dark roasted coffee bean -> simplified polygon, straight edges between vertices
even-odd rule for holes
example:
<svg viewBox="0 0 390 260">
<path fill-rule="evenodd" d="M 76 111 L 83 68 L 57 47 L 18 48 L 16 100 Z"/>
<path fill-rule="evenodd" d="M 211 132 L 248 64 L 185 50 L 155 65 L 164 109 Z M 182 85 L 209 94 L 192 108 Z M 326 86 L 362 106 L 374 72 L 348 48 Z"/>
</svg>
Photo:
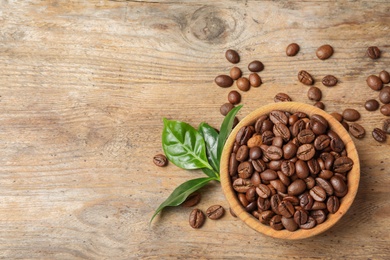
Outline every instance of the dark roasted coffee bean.
<svg viewBox="0 0 390 260">
<path fill-rule="evenodd" d="M 388 84 L 390 81 L 390 73 L 384 70 L 379 73 L 379 77 L 382 81 L 384 84 Z"/>
<path fill-rule="evenodd" d="M 313 198 L 316 201 L 322 202 L 326 200 L 327 196 L 326 192 L 325 191 L 322 187 L 318 186 L 314 186 L 310 191 L 309 193 Z"/>
<path fill-rule="evenodd" d="M 328 180 L 329 179 L 335 174 L 330 170 L 323 169 L 323 171 L 322 169 L 318 175 L 318 177 Z"/>
<path fill-rule="evenodd" d="M 314 146 L 316 150 L 322 150 L 328 147 L 330 144 L 331 139 L 330 138 L 328 135 L 318 135 L 314 141 Z"/>
<path fill-rule="evenodd" d="M 327 209 L 328 211 L 333 214 L 337 212 L 340 206 L 340 204 L 339 199 L 335 196 L 330 196 L 327 200 L 327 205 L 326 203 Z"/>
<path fill-rule="evenodd" d="M 300 133 L 299 131 L 298 137 L 297 135 L 298 141 L 302 144 L 308 144 L 313 142 L 316 136 L 315 135 L 312 130 L 308 129 L 303 129 Z"/>
<path fill-rule="evenodd" d="M 299 119 L 299 120 L 295 122 L 292 128 L 292 131 L 291 132 L 293 136 L 297 136 L 301 130 L 305 129 L 305 125 L 306 125 L 305 121 L 301 119 Z"/>
<path fill-rule="evenodd" d="M 319 164 L 316 158 L 312 158 L 311 160 L 307 161 L 307 165 L 309 169 L 310 173 L 315 175 L 319 173 L 321 169 Z"/>
<path fill-rule="evenodd" d="M 248 70 L 252 72 L 259 72 L 263 70 L 264 68 L 264 67 L 263 63 L 257 60 L 253 61 L 248 64 Z"/>
<path fill-rule="evenodd" d="M 328 170 L 332 170 L 333 168 L 334 158 L 332 154 L 327 152 L 325 152 L 320 154 L 320 158 L 324 161 L 325 169 Z"/>
<path fill-rule="evenodd" d="M 274 123 L 273 132 L 276 137 L 281 136 L 286 143 L 289 139 L 290 140 L 291 135 L 290 131 L 286 125 L 281 123 L 276 123 L 275 125 Z"/>
<path fill-rule="evenodd" d="M 301 70 L 300 72 L 299 70 L 298 76 L 298 80 L 305 85 L 312 85 L 314 84 L 314 80 L 310 74 L 306 71 L 305 70 Z"/>
<path fill-rule="evenodd" d="M 321 91 L 318 87 L 317 87 L 314 86 L 310 87 L 307 93 L 307 96 L 309 100 L 312 100 L 317 101 L 321 100 L 322 96 L 322 92 Z"/>
<path fill-rule="evenodd" d="M 220 75 L 216 77 L 215 80 L 214 80 L 217 85 L 223 88 L 225 88 L 229 87 L 233 85 L 233 80 L 230 76 L 226 75 Z"/>
<path fill-rule="evenodd" d="M 304 224 L 308 221 L 308 216 L 309 218 L 307 211 L 306 211 L 302 209 L 298 209 L 300 210 L 296 210 L 294 214 L 294 218 L 293 216 L 295 222 L 299 225 L 303 225 Z"/>
<path fill-rule="evenodd" d="M 269 159 L 274 160 L 278 160 L 282 158 L 283 156 L 283 150 L 280 148 L 276 146 L 271 146 L 273 145 L 269 146 L 267 150 L 266 151 L 266 155 Z"/>
<path fill-rule="evenodd" d="M 246 179 L 238 178 L 233 183 L 233 189 L 238 192 L 241 193 L 246 193 L 249 188 L 253 187 L 253 185 L 250 180 Z"/>
<path fill-rule="evenodd" d="M 268 119 L 268 116 L 264 115 L 261 116 L 256 120 L 255 125 L 255 129 L 256 133 L 262 134 L 263 133 L 262 130 L 263 123 Z M 269 130 L 268 128 L 267 130 Z"/>
<path fill-rule="evenodd" d="M 240 103 L 241 99 L 241 95 L 238 91 L 232 90 L 234 91 L 230 91 L 228 95 L 228 101 L 232 104 L 236 104 Z"/>
<path fill-rule="evenodd" d="M 293 217 L 295 212 L 294 206 L 288 201 L 283 200 L 279 203 L 278 208 L 278 210 L 282 216 L 289 218 Z"/>
<path fill-rule="evenodd" d="M 344 110 L 342 114 L 344 119 L 351 122 L 358 121 L 356 120 L 360 119 L 360 113 L 355 109 L 348 108 Z"/>
<path fill-rule="evenodd" d="M 316 107 L 317 107 L 323 110 L 325 109 L 325 104 L 322 102 L 321 101 L 317 101 L 317 102 L 312 105 Z"/>
<path fill-rule="evenodd" d="M 343 118 L 341 114 L 337 112 L 332 112 L 331 114 L 338 122 L 342 122 L 343 120 Z"/>
<path fill-rule="evenodd" d="M 233 175 L 237 174 L 237 170 L 239 162 L 238 162 L 236 158 L 236 154 L 235 153 L 231 153 L 229 160 L 229 175 L 231 176 L 235 176 Z"/>
<path fill-rule="evenodd" d="M 238 199 L 243 207 L 247 207 L 249 205 L 249 201 L 246 198 L 246 193 L 240 193 L 237 195 Z"/>
<path fill-rule="evenodd" d="M 236 80 L 236 85 L 239 90 L 240 88 L 240 90 L 245 92 L 249 90 L 250 88 L 250 83 L 248 79 L 249 78 L 243 77 L 240 78 Z"/>
<path fill-rule="evenodd" d="M 295 172 L 298 178 L 300 179 L 304 179 L 308 177 L 310 172 L 306 162 L 302 160 L 298 160 L 295 164 Z"/>
<path fill-rule="evenodd" d="M 275 136 L 273 140 L 272 141 L 272 145 L 275 146 L 282 148 L 283 144 L 283 138 L 280 136 Z"/>
<path fill-rule="evenodd" d="M 283 160 L 271 160 L 271 161 L 267 163 L 267 167 L 272 170 L 277 171 L 281 170 L 281 167 Z"/>
<path fill-rule="evenodd" d="M 292 101 L 292 100 L 289 95 L 288 95 L 284 93 L 280 93 L 276 94 L 274 98 L 274 102 L 287 102 Z"/>
<path fill-rule="evenodd" d="M 201 198 L 201 194 L 199 192 L 195 192 L 191 194 L 190 194 L 186 199 L 181 205 L 181 206 L 186 207 L 191 207 L 196 205 L 200 202 Z"/>
<path fill-rule="evenodd" d="M 254 186 L 258 186 L 261 182 L 261 181 L 260 177 L 259 172 L 255 171 L 252 175 L 250 180 L 253 185 Z M 252 160 L 252 164 L 253 166 L 253 162 Z"/>
<path fill-rule="evenodd" d="M 283 184 L 281 180 L 277 179 L 273 180 L 271 180 L 270 183 L 272 186 L 273 187 L 274 187 L 277 192 L 285 194 L 287 190 L 286 186 Z"/>
<path fill-rule="evenodd" d="M 267 169 L 261 173 L 260 174 L 261 179 L 264 181 L 268 181 L 277 179 L 278 177 L 277 173 L 273 170 L 269 169 Z"/>
<path fill-rule="evenodd" d="M 295 172 L 296 168 L 294 163 L 290 161 L 286 160 L 284 160 L 281 165 L 281 172 L 286 176 L 292 176 Z"/>
<path fill-rule="evenodd" d="M 316 55 L 319 59 L 323 60 L 327 59 L 333 55 L 333 47 L 328 44 L 327 44 L 319 47 L 316 51 Z"/>
<path fill-rule="evenodd" d="M 282 230 L 284 227 L 281 221 L 282 216 L 278 215 L 276 215 L 272 217 L 269 224 L 274 230 Z"/>
<path fill-rule="evenodd" d="M 249 157 L 251 160 L 255 160 L 259 159 L 262 155 L 262 151 L 260 147 L 259 146 L 255 146 L 251 148 L 250 147 L 249 153 Z"/>
<path fill-rule="evenodd" d="M 310 121 L 311 121 L 311 125 L 315 124 L 314 123 L 314 122 L 318 122 L 322 124 L 325 128 L 329 128 L 327 127 L 329 126 L 327 120 L 322 116 L 318 114 L 314 114 L 313 116 L 312 114 Z"/>
<path fill-rule="evenodd" d="M 291 195 L 296 196 L 300 194 L 306 190 L 306 183 L 301 179 L 297 179 L 290 184 L 287 189 L 288 193 L 288 195 Z"/>
<path fill-rule="evenodd" d="M 274 123 L 270 120 L 268 119 L 264 121 L 262 125 L 261 132 L 262 133 L 264 133 L 266 131 L 272 131 L 273 129 Z"/>
<path fill-rule="evenodd" d="M 225 52 L 225 58 L 230 62 L 234 64 L 238 63 L 240 61 L 240 57 L 238 53 L 237 52 L 237 51 L 230 49 Z"/>
<path fill-rule="evenodd" d="M 327 208 L 327 204 L 326 206 L 325 202 L 314 201 L 312 208 L 312 210 L 318 210 L 325 209 Z"/>
<path fill-rule="evenodd" d="M 241 162 L 238 166 L 238 170 L 237 168 L 239 178 L 241 178 L 245 179 L 250 178 L 254 170 L 253 169 L 252 163 L 248 161 L 244 161 L 246 162 Z"/>
<path fill-rule="evenodd" d="M 268 198 L 264 199 L 265 198 L 258 197 L 257 200 L 257 205 L 258 209 L 263 210 L 261 211 L 268 210 L 271 208 L 271 203 L 269 199 Z"/>
<path fill-rule="evenodd" d="M 298 225 L 294 220 L 293 218 L 287 218 L 283 216 L 282 215 L 281 221 L 285 229 L 287 229 L 287 230 L 292 232 L 298 229 Z"/>
<path fill-rule="evenodd" d="M 374 99 L 370 99 L 365 102 L 364 106 L 367 111 L 374 111 L 378 109 L 380 104 L 379 103 L 378 101 Z"/>
<path fill-rule="evenodd" d="M 372 59 L 377 59 L 379 58 L 381 53 L 380 49 L 376 46 L 371 46 L 367 48 L 367 53 L 366 51 L 367 56 L 371 58 Z"/>
<path fill-rule="evenodd" d="M 251 126 L 243 126 L 238 132 L 236 136 L 236 141 L 239 145 L 243 145 L 247 143 L 248 141 L 252 136 L 254 132 L 254 128 Z"/>
<path fill-rule="evenodd" d="M 153 157 L 153 162 L 156 166 L 163 167 L 167 165 L 168 161 L 168 160 L 165 155 L 161 154 L 158 154 Z"/>
<path fill-rule="evenodd" d="M 266 168 L 266 164 L 263 160 L 259 158 L 260 159 L 252 160 L 252 165 L 255 170 L 260 173 L 264 171 Z"/>
<path fill-rule="evenodd" d="M 372 132 L 372 135 L 374 139 L 378 142 L 385 142 L 387 138 L 386 133 L 382 130 L 379 128 L 374 128 Z"/>
<path fill-rule="evenodd" d="M 245 194 L 245 196 L 248 202 L 252 202 L 256 200 L 257 196 L 255 187 L 251 187 Z"/>
<path fill-rule="evenodd" d="M 261 77 L 256 73 L 251 73 L 249 76 L 249 81 L 251 86 L 254 87 L 259 87 L 262 83 Z"/>
<path fill-rule="evenodd" d="M 315 185 L 315 181 L 313 177 L 310 176 L 308 177 L 304 179 L 303 179 L 306 184 L 306 188 L 309 189 L 313 188 Z"/>
<path fill-rule="evenodd" d="M 205 216 L 203 212 L 199 209 L 193 209 L 190 214 L 189 219 L 189 223 L 191 227 L 195 229 L 199 228 L 204 224 L 205 220 Z"/>
<path fill-rule="evenodd" d="M 234 105 L 230 103 L 227 103 L 223 104 L 220 108 L 220 113 L 224 116 L 226 116 L 234 107 Z"/>
<path fill-rule="evenodd" d="M 249 149 L 247 145 L 243 145 L 241 146 L 240 146 L 236 153 L 236 160 L 241 161 L 239 162 L 243 162 L 247 160 L 249 155 Z"/>
<path fill-rule="evenodd" d="M 342 121 L 344 122 L 341 122 L 342 126 L 347 130 L 345 131 L 349 131 L 349 126 L 347 122 L 346 121 Z"/>
<path fill-rule="evenodd" d="M 274 110 L 270 112 L 269 117 L 271 121 L 275 124 L 280 123 L 286 125 L 288 124 L 288 118 L 286 114 L 282 111 L 278 110 Z"/>
<path fill-rule="evenodd" d="M 225 212 L 224 208 L 220 205 L 212 205 L 214 206 L 210 206 L 206 211 L 206 214 L 210 219 L 215 220 L 219 219 L 223 216 Z"/>
<path fill-rule="evenodd" d="M 264 131 L 261 137 L 262 137 L 262 140 L 263 144 L 270 145 L 271 145 L 273 140 L 275 136 L 273 132 L 268 130 L 266 131 Z"/>
<path fill-rule="evenodd" d="M 266 210 L 266 211 L 261 212 L 259 217 L 259 221 L 264 224 L 269 224 L 270 222 L 270 221 L 275 214 L 275 213 L 270 210 Z"/>
<path fill-rule="evenodd" d="M 325 76 L 322 80 L 322 83 L 324 86 L 331 87 L 335 86 L 337 84 L 338 80 L 335 76 L 331 75 L 329 75 Z"/>
<path fill-rule="evenodd" d="M 374 90 L 377 91 L 381 90 L 383 86 L 383 82 L 382 81 L 378 76 L 374 75 L 371 75 L 367 77 L 366 82 L 369 87 Z"/>
<path fill-rule="evenodd" d="M 298 146 L 291 142 L 290 142 L 285 145 L 284 145 L 282 149 L 283 149 L 283 157 L 288 160 L 288 159 L 295 157 L 298 147 Z"/>
<path fill-rule="evenodd" d="M 312 196 L 307 192 L 306 192 L 299 196 L 300 201 L 300 205 L 303 209 L 307 210 L 311 210 L 312 206 L 313 206 L 314 200 Z"/>
<path fill-rule="evenodd" d="M 299 201 L 298 197 L 289 195 L 288 195 L 284 197 L 283 200 L 288 201 L 294 206 L 295 206 L 299 205 Z"/>
<path fill-rule="evenodd" d="M 334 189 L 335 195 L 338 195 L 335 193 L 344 193 L 347 189 L 348 188 L 347 185 L 341 177 L 337 176 L 333 176 L 330 180 L 330 182 Z"/>
<path fill-rule="evenodd" d="M 349 133 L 353 136 L 358 139 L 362 139 L 365 135 L 365 131 L 364 127 L 357 123 L 351 123 L 349 127 Z"/>
<path fill-rule="evenodd" d="M 316 121 L 311 122 L 311 126 L 310 124 L 311 129 L 315 135 L 321 135 L 325 133 L 327 129 L 325 125 L 320 122 Z"/>
<path fill-rule="evenodd" d="M 306 161 L 310 160 L 315 154 L 315 149 L 313 145 L 311 144 L 304 144 L 300 146 L 299 146 L 297 151 L 297 155 L 298 159 Z"/>
<path fill-rule="evenodd" d="M 346 156 L 341 156 L 334 161 L 333 168 L 334 171 L 340 173 L 345 173 L 351 170 L 352 168 L 354 163 L 353 160 Z"/>
<path fill-rule="evenodd" d="M 237 67 L 233 67 L 233 69 L 232 67 L 229 73 L 230 77 L 234 80 L 236 80 L 240 78 L 241 78 L 242 74 L 242 73 L 241 69 Z"/>
<path fill-rule="evenodd" d="M 382 89 L 379 94 L 379 100 L 384 104 L 389 104 L 390 102 L 390 86 L 386 86 L 383 88 Z"/>
<path fill-rule="evenodd" d="M 327 216 L 327 215 L 324 210 L 320 209 L 318 210 L 313 210 L 310 212 L 310 216 L 314 218 L 316 222 L 317 225 L 322 223 L 326 220 Z"/>
<path fill-rule="evenodd" d="M 300 119 L 299 118 L 296 114 L 292 114 L 294 115 L 289 116 L 288 120 L 288 124 L 291 126 L 293 126 L 295 123 L 296 122 Z"/>
<path fill-rule="evenodd" d="M 282 200 L 283 199 L 281 195 L 277 194 L 273 195 L 272 195 L 270 199 L 271 207 L 273 212 L 277 214 L 281 214 L 280 213 L 278 209 L 278 206 L 279 204 Z"/>
<path fill-rule="evenodd" d="M 245 207 L 245 209 L 247 212 L 252 212 L 256 210 L 257 208 L 257 202 L 255 201 L 251 202 Z"/>
<path fill-rule="evenodd" d="M 256 193 L 257 193 L 259 197 L 263 198 L 267 198 L 271 196 L 271 191 L 269 187 L 268 186 L 264 184 L 261 184 L 256 187 Z"/>
<path fill-rule="evenodd" d="M 288 45 L 286 49 L 286 55 L 289 56 L 294 56 L 299 52 L 300 48 L 298 44 L 296 43 L 292 43 Z"/>
<path fill-rule="evenodd" d="M 310 217 L 309 215 L 308 220 L 305 224 L 301 225 L 300 224 L 300 228 L 305 229 L 311 229 L 315 227 L 316 225 L 317 224 L 315 219 L 311 216 Z"/>
<path fill-rule="evenodd" d="M 383 121 L 383 123 L 382 130 L 388 134 L 390 134 L 390 119 L 387 119 Z"/>
<path fill-rule="evenodd" d="M 386 116 L 390 116 L 390 104 L 386 104 L 384 105 L 380 108 L 380 112 L 384 115 Z"/>
</svg>

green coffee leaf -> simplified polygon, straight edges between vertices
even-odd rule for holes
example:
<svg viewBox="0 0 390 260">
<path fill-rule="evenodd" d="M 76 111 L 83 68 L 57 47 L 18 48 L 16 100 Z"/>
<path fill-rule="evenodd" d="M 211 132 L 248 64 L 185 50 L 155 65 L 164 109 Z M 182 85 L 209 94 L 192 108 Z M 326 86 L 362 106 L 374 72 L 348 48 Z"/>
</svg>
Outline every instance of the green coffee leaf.
<svg viewBox="0 0 390 260">
<path fill-rule="evenodd" d="M 207 158 L 209 163 L 218 174 L 219 174 L 219 162 L 217 153 L 218 139 L 218 132 L 212 127 L 206 123 L 201 123 L 198 128 L 198 132 L 202 135 L 205 141 L 206 147 L 206 152 Z"/>
</svg>

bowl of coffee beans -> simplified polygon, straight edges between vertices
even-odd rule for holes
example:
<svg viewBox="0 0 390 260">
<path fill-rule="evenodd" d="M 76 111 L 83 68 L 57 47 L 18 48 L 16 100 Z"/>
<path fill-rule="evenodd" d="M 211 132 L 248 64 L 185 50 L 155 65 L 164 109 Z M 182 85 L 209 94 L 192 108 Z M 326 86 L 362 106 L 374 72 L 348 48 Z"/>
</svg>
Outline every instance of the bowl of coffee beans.
<svg viewBox="0 0 390 260">
<path fill-rule="evenodd" d="M 269 236 L 285 239 L 303 239 L 317 235 L 331 228 L 347 211 L 353 202 L 357 192 L 360 178 L 360 164 L 355 145 L 345 128 L 331 115 L 320 109 L 306 104 L 294 102 L 281 102 L 260 107 L 242 119 L 232 131 L 226 142 L 221 159 L 221 185 L 232 211 L 251 228 Z"/>
</svg>

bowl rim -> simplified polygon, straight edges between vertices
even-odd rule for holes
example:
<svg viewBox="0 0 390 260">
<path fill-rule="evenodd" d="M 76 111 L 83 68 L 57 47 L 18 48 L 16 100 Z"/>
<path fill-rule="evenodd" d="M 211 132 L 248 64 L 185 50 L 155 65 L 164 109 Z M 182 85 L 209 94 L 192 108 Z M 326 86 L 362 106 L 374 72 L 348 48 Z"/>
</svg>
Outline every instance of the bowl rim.
<svg viewBox="0 0 390 260">
<path fill-rule="evenodd" d="M 308 104 L 296 102 L 280 102 L 266 105 L 258 108 L 246 115 L 234 128 L 227 139 L 222 153 L 220 167 L 220 179 L 223 192 L 230 206 L 236 215 L 250 227 L 255 230 L 266 235 L 276 238 L 287 239 L 292 240 L 308 238 L 320 234 L 335 225 L 348 210 L 351 206 L 357 194 L 360 178 L 360 163 L 358 154 L 354 142 L 344 126 L 331 115 L 323 110 Z M 280 110 L 290 112 L 304 112 L 310 117 L 314 114 L 318 114 L 324 117 L 328 122 L 330 128 L 336 132 L 343 141 L 348 155 L 354 162 L 353 167 L 348 174 L 348 193 L 340 200 L 340 208 L 336 213 L 328 215 L 327 220 L 323 223 L 318 225 L 312 229 L 299 229 L 293 232 L 286 230 L 275 230 L 269 226 L 263 224 L 251 214 L 245 211 L 238 199 L 232 185 L 231 179 L 228 170 L 229 159 L 236 135 L 241 127 L 254 124 L 257 118 L 261 115 L 267 114 L 274 110 Z"/>
</svg>

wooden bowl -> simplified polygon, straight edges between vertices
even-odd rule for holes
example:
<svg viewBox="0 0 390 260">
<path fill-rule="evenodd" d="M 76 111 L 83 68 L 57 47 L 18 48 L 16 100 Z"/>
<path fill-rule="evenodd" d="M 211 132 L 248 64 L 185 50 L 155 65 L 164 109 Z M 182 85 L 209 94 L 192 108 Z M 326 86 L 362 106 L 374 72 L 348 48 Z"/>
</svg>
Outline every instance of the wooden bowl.
<svg viewBox="0 0 390 260">
<path fill-rule="evenodd" d="M 340 219 L 345 214 L 352 204 L 357 192 L 360 178 L 360 165 L 358 155 L 354 143 L 345 128 L 332 116 L 324 111 L 311 105 L 294 102 L 281 102 L 264 106 L 254 111 L 241 120 L 237 126 L 232 131 L 226 142 L 221 159 L 220 170 L 221 183 L 223 191 L 234 213 L 250 227 L 259 232 L 272 237 L 291 240 L 308 238 L 319 234 L 327 230 L 337 223 Z M 347 182 L 348 188 L 348 193 L 340 201 L 340 209 L 334 214 L 329 214 L 326 221 L 318 225 L 311 229 L 299 229 L 293 232 L 286 230 L 275 230 L 269 226 L 263 224 L 251 214 L 245 211 L 238 199 L 236 193 L 233 189 L 231 179 L 228 172 L 229 159 L 235 139 L 237 133 L 241 127 L 254 124 L 258 117 L 265 114 L 269 114 L 272 110 L 278 110 L 287 111 L 293 113 L 299 111 L 306 113 L 310 117 L 314 114 L 318 114 L 322 116 L 328 121 L 330 129 L 336 132 L 344 142 L 348 157 L 352 159 L 354 163 L 353 167 L 348 174 L 348 178 Z"/>
</svg>

